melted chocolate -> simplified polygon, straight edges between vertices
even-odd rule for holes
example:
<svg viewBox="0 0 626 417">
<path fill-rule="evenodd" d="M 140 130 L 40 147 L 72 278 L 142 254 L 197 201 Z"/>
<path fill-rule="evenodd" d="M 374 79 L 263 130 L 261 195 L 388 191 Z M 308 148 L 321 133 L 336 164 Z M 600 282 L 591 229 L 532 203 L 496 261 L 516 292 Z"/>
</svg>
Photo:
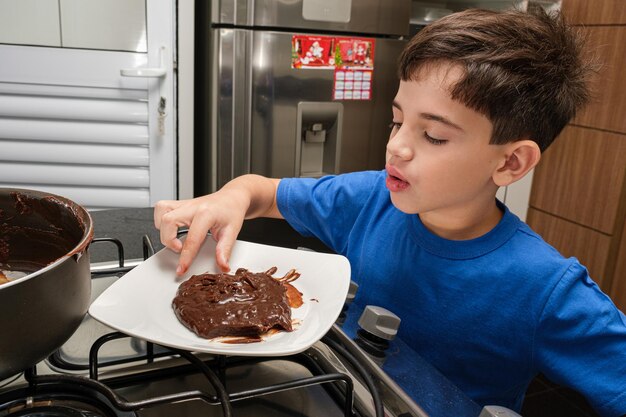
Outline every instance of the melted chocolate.
<svg viewBox="0 0 626 417">
<path fill-rule="evenodd" d="M 64 256 L 70 256 L 85 250 L 85 246 L 91 239 L 84 245 L 78 245 L 86 232 L 88 220 L 78 212 L 79 207 L 68 201 L 64 201 L 54 196 L 41 196 L 12 191 L 0 195 L 0 267 L 10 279 L 13 275 L 6 273 L 14 271 L 16 276 L 22 276 L 40 269 Z"/>
<path fill-rule="evenodd" d="M 9 245 L 7 241 L 9 236 L 5 236 L 5 233 L 3 225 L 0 225 L 0 233 L 2 233 L 2 237 L 0 239 L 0 264 L 5 264 L 9 257 Z"/>
<path fill-rule="evenodd" d="M 213 338 L 223 336 L 236 336 L 237 338 L 226 340 L 225 343 L 248 343 L 260 341 L 260 335 L 274 329 L 292 332 L 291 307 L 293 302 L 302 304 L 301 294 L 292 286 L 284 281 L 298 274 L 293 271 L 281 279 L 275 279 L 270 275 L 276 271 L 275 267 L 266 272 L 254 273 L 242 268 L 233 275 L 224 273 L 214 274 L 207 273 L 193 276 L 181 284 L 172 305 L 179 320 L 187 327 L 202 338 Z"/>
</svg>

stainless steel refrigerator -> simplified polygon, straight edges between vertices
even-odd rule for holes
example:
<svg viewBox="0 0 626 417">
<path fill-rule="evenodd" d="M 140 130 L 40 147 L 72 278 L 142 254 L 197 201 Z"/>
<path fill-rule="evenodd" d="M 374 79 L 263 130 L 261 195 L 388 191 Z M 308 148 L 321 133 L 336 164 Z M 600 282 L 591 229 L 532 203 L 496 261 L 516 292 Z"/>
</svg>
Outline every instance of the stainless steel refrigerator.
<svg viewBox="0 0 626 417">
<path fill-rule="evenodd" d="M 409 32 L 411 0 L 215 0 L 196 2 L 196 53 L 195 174 L 195 194 L 200 195 L 217 190 L 232 178 L 249 172 L 274 177 L 311 177 L 384 167 L 385 146 L 392 117 L 391 103 L 398 87 L 397 61 Z"/>
</svg>

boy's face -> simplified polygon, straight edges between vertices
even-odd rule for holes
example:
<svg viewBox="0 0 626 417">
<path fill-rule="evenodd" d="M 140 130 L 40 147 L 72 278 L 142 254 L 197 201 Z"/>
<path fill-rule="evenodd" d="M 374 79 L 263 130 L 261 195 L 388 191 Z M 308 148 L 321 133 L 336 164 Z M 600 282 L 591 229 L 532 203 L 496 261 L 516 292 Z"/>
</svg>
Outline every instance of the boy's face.
<svg viewBox="0 0 626 417">
<path fill-rule="evenodd" d="M 420 217 L 436 214 L 459 219 L 471 212 L 477 213 L 489 204 L 494 207 L 494 196 L 498 188 L 492 179 L 492 174 L 502 160 L 504 151 L 502 146 L 489 144 L 493 124 L 483 115 L 450 98 L 449 87 L 462 75 L 461 68 L 444 64 L 427 64 L 420 71 L 416 81 L 401 81 L 393 106 L 393 125 L 386 151 L 387 187 L 390 191 L 393 204 L 404 213 L 420 213 Z"/>
</svg>

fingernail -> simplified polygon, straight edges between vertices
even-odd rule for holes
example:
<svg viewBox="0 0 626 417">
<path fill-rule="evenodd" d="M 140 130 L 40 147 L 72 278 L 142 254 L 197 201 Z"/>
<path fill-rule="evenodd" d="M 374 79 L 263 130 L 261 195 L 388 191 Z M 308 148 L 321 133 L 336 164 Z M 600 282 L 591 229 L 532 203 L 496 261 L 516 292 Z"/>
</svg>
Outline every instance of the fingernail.
<svg viewBox="0 0 626 417">
<path fill-rule="evenodd" d="M 183 270 L 182 266 L 178 265 L 176 269 L 176 275 L 181 275 L 183 271 Z"/>
</svg>

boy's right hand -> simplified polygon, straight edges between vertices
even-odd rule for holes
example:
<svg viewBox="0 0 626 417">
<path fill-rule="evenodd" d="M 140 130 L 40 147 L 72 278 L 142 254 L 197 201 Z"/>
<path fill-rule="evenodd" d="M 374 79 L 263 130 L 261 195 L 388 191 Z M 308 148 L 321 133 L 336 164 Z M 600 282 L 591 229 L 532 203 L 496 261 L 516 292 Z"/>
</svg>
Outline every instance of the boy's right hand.
<svg viewBox="0 0 626 417">
<path fill-rule="evenodd" d="M 234 244 L 246 218 L 267 217 L 282 218 L 276 204 L 276 193 L 280 179 L 267 178 L 257 175 L 248 174 L 232 180 L 218 191 L 212 194 L 188 200 L 168 200 L 160 201 L 155 205 L 154 220 L 156 228 L 160 230 L 160 241 L 168 248 L 180 254 L 176 275 L 184 275 L 196 256 L 209 231 L 216 242 L 216 263 L 223 272 L 230 271 L 229 260 Z M 177 235 L 180 227 L 188 227 L 187 238 L 182 242 Z"/>
<path fill-rule="evenodd" d="M 241 196 L 226 190 L 222 190 L 212 194 L 188 200 L 168 200 L 160 201 L 155 205 L 154 220 L 156 228 L 160 230 L 160 240 L 168 248 L 180 254 L 176 275 L 180 276 L 186 272 L 196 256 L 209 231 L 216 242 L 216 261 L 219 268 L 225 272 L 231 270 L 228 263 L 234 243 L 242 226 L 248 206 Z M 188 233 L 184 242 L 177 238 L 177 234 L 180 227 L 188 227 Z"/>
</svg>

